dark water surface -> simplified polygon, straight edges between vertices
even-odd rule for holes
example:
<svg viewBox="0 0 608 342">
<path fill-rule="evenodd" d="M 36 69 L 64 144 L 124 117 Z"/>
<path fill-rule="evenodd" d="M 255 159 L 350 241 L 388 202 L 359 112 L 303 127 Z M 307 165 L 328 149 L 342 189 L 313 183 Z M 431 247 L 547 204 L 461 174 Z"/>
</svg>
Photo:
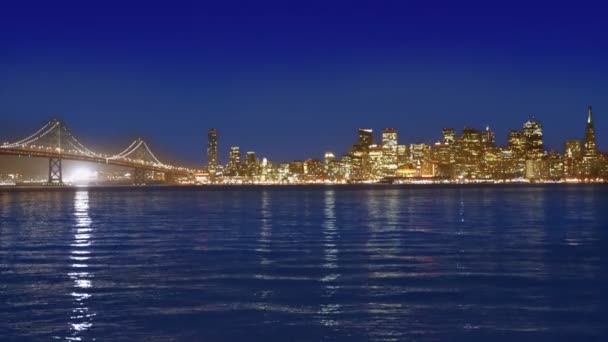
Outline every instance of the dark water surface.
<svg viewBox="0 0 608 342">
<path fill-rule="evenodd" d="M 608 340 L 608 186 L 547 186 L 519 186 L 445 187 L 441 186 L 311 187 L 151 188 L 59 191 L 0 192 L 0 341 L 40 340 L 157 341 L 310 341 L 333 340 L 351 341 L 434 340 Z"/>
</svg>

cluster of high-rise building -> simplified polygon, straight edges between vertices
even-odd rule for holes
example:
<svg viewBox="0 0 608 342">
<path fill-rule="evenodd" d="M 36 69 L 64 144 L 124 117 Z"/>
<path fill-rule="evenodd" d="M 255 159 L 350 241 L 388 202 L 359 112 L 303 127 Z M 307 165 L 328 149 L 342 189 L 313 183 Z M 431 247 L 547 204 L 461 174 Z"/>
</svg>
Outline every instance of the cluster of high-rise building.
<svg viewBox="0 0 608 342">
<path fill-rule="evenodd" d="M 215 183 L 267 183 L 271 184 L 294 183 L 439 182 L 507 182 L 522 181 L 555 182 L 591 182 L 608 180 L 608 155 L 598 152 L 596 145 L 592 109 L 589 105 L 584 140 L 565 140 L 563 152 L 546 151 L 543 144 L 542 124 L 532 116 L 520 129 L 508 131 L 507 146 L 497 146 L 494 132 L 488 126 L 484 129 L 464 128 L 459 134 L 452 128 L 443 128 L 441 140 L 433 144 L 421 143 L 399 144 L 397 129 L 387 128 L 382 131 L 381 141 L 375 142 L 372 128 L 359 128 L 357 141 L 339 158 L 331 151 L 326 151 L 323 159 L 315 158 L 274 164 L 265 158 L 260 158 L 252 150 L 243 155 L 239 146 L 230 147 L 228 164 L 220 165 L 218 160 L 218 131 L 214 129 L 209 130 L 207 156 L 208 181 Z"/>
</svg>

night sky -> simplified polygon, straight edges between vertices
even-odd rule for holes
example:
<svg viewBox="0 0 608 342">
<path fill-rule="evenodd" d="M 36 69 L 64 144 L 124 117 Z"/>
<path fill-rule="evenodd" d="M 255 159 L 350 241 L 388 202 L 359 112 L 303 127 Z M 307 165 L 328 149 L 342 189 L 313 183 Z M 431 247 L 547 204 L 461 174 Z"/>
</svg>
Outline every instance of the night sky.
<svg viewBox="0 0 608 342">
<path fill-rule="evenodd" d="M 87 146 L 119 150 L 137 136 L 144 136 L 163 159 L 194 165 L 204 162 L 207 130 L 213 126 L 220 130 L 221 162 L 226 162 L 229 146 L 236 145 L 276 161 L 320 157 L 327 148 L 341 156 L 356 139 L 357 127 L 373 127 L 378 140 L 384 126 L 398 129 L 400 143 L 433 142 L 440 138 L 442 127 L 493 127 L 501 144 L 505 142 L 508 128 L 519 128 L 531 113 L 543 123 L 547 148 L 561 151 L 563 139 L 584 137 L 587 104 L 593 104 L 599 148 L 608 151 L 608 11 L 600 5 L 592 6 L 580 1 L 564 4 L 523 2 L 467 2 L 403 1 L 297 1 L 265 2 L 253 1 L 147 2 L 139 4 L 109 1 L 47 2 L 3 1 L 0 7 L 0 141 L 22 137 L 40 127 L 49 117 L 60 116 Z"/>
</svg>

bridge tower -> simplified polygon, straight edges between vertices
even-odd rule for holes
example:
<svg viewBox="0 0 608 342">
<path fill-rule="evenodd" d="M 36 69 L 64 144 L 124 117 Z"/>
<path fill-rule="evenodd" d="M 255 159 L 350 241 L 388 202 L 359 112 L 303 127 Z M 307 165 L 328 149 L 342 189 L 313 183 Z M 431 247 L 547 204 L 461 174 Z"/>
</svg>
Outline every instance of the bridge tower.
<svg viewBox="0 0 608 342">
<path fill-rule="evenodd" d="M 49 158 L 48 185 L 59 186 L 63 185 L 62 170 L 62 161 L 61 156 L 62 152 L 61 143 L 61 131 L 64 125 L 56 119 L 52 119 L 54 123 L 57 123 L 56 127 L 51 134 L 52 148 L 59 153 L 59 157 L 53 157 Z"/>
<path fill-rule="evenodd" d="M 63 185 L 62 172 L 62 159 L 60 158 L 49 158 L 49 166 L 48 181 L 48 185 Z"/>
</svg>

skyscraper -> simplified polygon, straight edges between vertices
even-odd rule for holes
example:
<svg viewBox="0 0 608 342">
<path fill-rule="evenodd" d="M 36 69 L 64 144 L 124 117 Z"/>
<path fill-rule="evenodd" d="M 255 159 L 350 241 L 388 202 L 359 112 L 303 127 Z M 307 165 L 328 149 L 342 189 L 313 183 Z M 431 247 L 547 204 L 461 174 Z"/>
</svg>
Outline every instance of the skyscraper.
<svg viewBox="0 0 608 342">
<path fill-rule="evenodd" d="M 537 159 L 542 157 L 544 153 L 543 143 L 542 124 L 533 117 L 531 117 L 528 121 L 524 123 L 523 128 L 523 132 L 525 139 L 526 158 L 530 159 Z"/>
<path fill-rule="evenodd" d="M 454 129 L 452 128 L 443 128 L 442 133 L 442 143 L 448 145 L 450 145 L 454 143 L 456 139 L 456 134 Z"/>
<path fill-rule="evenodd" d="M 365 129 L 361 128 L 358 130 L 359 134 L 358 144 L 365 148 L 366 148 L 373 144 L 373 130 L 371 129 Z"/>
<path fill-rule="evenodd" d="M 394 176 L 396 170 L 398 166 L 397 161 L 397 152 L 398 140 L 397 131 L 392 128 L 385 128 L 382 134 L 382 154 L 381 167 L 383 172 L 383 176 Z"/>
<path fill-rule="evenodd" d="M 258 160 L 255 152 L 251 151 L 248 151 L 246 155 L 246 160 L 247 176 L 252 177 L 258 175 L 258 168 L 259 170 Z"/>
<path fill-rule="evenodd" d="M 385 147 L 396 147 L 398 143 L 397 136 L 397 131 L 393 128 L 385 128 L 382 134 L 382 145 Z"/>
<path fill-rule="evenodd" d="M 564 168 L 564 175 L 567 177 L 575 177 L 579 175 L 580 171 L 580 164 L 582 156 L 581 141 L 579 140 L 567 140 L 564 145 L 564 154 L 563 158 Z"/>
<path fill-rule="evenodd" d="M 597 151 L 596 144 L 595 133 L 592 115 L 592 107 L 588 105 L 588 113 L 586 129 L 584 145 L 583 153 L 585 158 L 593 157 L 597 157 Z"/>
<path fill-rule="evenodd" d="M 217 167 L 218 163 L 218 132 L 216 128 L 211 128 L 208 132 L 207 160 L 207 167 L 210 174 L 213 174 Z"/>
<path fill-rule="evenodd" d="M 230 149 L 228 169 L 227 171 L 230 176 L 238 176 L 240 175 L 241 163 L 241 158 L 240 147 L 236 146 L 232 146 Z"/>
<path fill-rule="evenodd" d="M 484 147 L 488 148 L 490 147 L 494 147 L 495 145 L 495 134 L 492 130 L 491 131 L 489 126 L 486 126 L 486 130 L 482 132 L 482 140 Z"/>
</svg>

